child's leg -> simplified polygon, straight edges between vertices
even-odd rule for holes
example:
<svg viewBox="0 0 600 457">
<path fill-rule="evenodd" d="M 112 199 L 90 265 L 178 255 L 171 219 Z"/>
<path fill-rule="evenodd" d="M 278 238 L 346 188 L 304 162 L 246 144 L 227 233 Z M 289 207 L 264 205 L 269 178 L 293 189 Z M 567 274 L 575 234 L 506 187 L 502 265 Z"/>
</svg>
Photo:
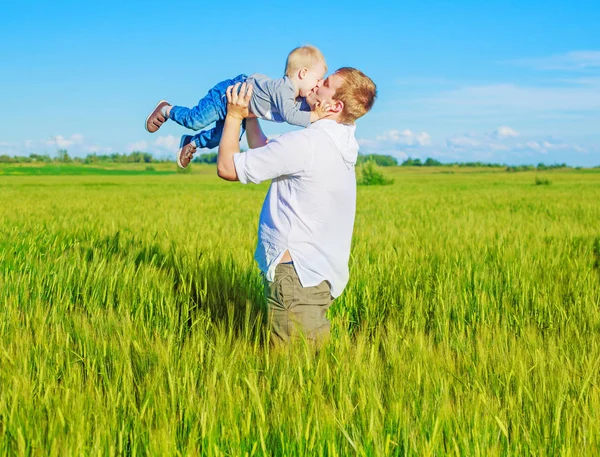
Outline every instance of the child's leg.
<svg viewBox="0 0 600 457">
<path fill-rule="evenodd" d="M 180 142 L 180 148 L 177 157 L 177 163 L 180 168 L 186 168 L 189 164 L 197 150 L 197 148 L 202 148 L 213 149 L 218 147 L 221 139 L 224 126 L 224 120 L 217 121 L 215 128 L 203 131 L 195 136 L 183 135 Z M 244 119 L 241 126 L 240 141 L 245 129 L 246 121 Z"/>
<path fill-rule="evenodd" d="M 239 75 L 238 77 L 220 82 L 211 89 L 206 96 L 201 99 L 195 107 L 190 108 L 179 106 L 173 106 L 170 111 L 169 118 L 174 121 L 183 126 L 193 130 L 199 130 L 214 122 L 225 119 L 227 106 L 226 91 L 227 87 L 236 83 L 245 81 L 248 78 L 244 75 Z"/>
<path fill-rule="evenodd" d="M 210 97 L 210 91 L 209 94 L 200 100 L 198 104 L 193 108 L 189 108 L 181 106 L 172 106 L 169 116 L 170 119 L 187 128 L 194 130 L 199 130 L 220 119 L 220 110 L 215 104 L 214 98 Z"/>
<path fill-rule="evenodd" d="M 212 149 L 218 147 L 222 134 L 224 126 L 224 120 L 218 120 L 214 128 L 206 130 L 204 130 L 197 134 L 193 136 L 192 141 L 196 146 L 197 148 L 201 148 Z"/>
<path fill-rule="evenodd" d="M 191 141 L 195 144 L 197 148 L 213 149 L 218 147 L 222 136 L 224 125 L 224 120 L 219 120 L 216 124 L 214 128 L 202 131 L 198 134 L 193 136 Z M 244 120 L 241 127 L 240 140 L 245 130 L 245 120 Z"/>
</svg>

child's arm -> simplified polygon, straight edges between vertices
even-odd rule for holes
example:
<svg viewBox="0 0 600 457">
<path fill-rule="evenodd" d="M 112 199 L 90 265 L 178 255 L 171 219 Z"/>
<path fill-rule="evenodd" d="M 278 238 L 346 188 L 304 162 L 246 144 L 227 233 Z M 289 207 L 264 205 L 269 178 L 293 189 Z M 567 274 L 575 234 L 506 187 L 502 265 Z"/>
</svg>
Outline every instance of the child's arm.
<svg viewBox="0 0 600 457">
<path fill-rule="evenodd" d="M 307 127 L 313 122 L 325 117 L 329 114 L 329 105 L 323 106 L 318 102 L 311 112 L 307 111 L 301 109 L 303 103 L 297 102 L 295 93 L 291 87 L 281 84 L 272 86 L 271 100 L 274 107 L 279 113 L 282 119 L 287 123 L 303 127 Z"/>
<path fill-rule="evenodd" d="M 275 108 L 283 120 L 289 124 L 304 127 L 308 127 L 312 121 L 311 120 L 311 112 L 302 110 L 300 109 L 301 103 L 297 102 L 293 93 L 291 92 L 277 90 L 279 91 L 272 95 L 272 102 Z"/>
</svg>

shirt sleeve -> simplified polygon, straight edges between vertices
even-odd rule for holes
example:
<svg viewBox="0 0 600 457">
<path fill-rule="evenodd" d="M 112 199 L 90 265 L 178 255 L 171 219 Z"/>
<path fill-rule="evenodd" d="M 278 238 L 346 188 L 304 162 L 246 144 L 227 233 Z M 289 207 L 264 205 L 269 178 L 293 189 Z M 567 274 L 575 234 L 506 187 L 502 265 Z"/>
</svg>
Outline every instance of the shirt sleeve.
<svg viewBox="0 0 600 457">
<path fill-rule="evenodd" d="M 313 150 L 309 135 L 304 130 L 287 133 L 271 141 L 262 147 L 248 150 L 243 153 L 236 153 L 233 157 L 237 175 L 240 182 L 244 184 L 251 182 L 257 184 L 261 182 L 283 176 L 291 176 L 300 175 L 308 169 L 312 163 L 313 157 Z"/>
<path fill-rule="evenodd" d="M 304 105 L 305 108 L 307 105 L 300 102 L 297 102 L 294 96 L 294 92 L 285 85 L 280 85 L 272 96 L 273 103 L 275 107 L 284 121 L 290 124 L 305 127 L 310 126 L 310 110 L 306 111 L 301 109 Z"/>
</svg>

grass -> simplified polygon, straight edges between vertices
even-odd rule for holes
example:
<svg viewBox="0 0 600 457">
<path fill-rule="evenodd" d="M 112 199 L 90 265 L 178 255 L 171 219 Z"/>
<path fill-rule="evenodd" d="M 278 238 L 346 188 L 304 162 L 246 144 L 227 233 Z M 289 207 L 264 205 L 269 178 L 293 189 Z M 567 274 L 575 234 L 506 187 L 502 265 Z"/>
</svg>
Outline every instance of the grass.
<svg viewBox="0 0 600 457">
<path fill-rule="evenodd" d="M 535 184 L 538 185 L 550 185 L 551 183 L 551 182 L 548 178 L 536 176 L 535 180 Z"/>
<path fill-rule="evenodd" d="M 40 165 L 21 164 L 17 165 L 4 165 L 0 166 L 0 176 L 49 176 L 72 175 L 122 175 L 126 176 L 130 175 L 163 174 L 173 174 L 177 170 L 169 170 L 162 164 L 161 169 L 158 171 L 154 165 L 141 164 L 121 165 L 107 164 L 100 166 L 77 164 L 70 165 L 66 164 L 46 164 Z"/>
<path fill-rule="evenodd" d="M 600 218 L 600 174 L 574 171 L 548 171 L 552 186 L 532 186 L 536 172 L 512 173 L 409 169 L 384 170 L 394 185 L 359 187 L 349 287 L 332 306 L 333 340 L 318 353 L 299 343 L 280 353 L 268 348 L 262 313 L 262 281 L 252 259 L 259 212 L 267 187 L 220 183 L 209 166 L 195 166 L 190 175 L 0 176 L 0 320 L 0 455 L 598 455 L 600 448 L 600 236 L 597 223 Z"/>
</svg>

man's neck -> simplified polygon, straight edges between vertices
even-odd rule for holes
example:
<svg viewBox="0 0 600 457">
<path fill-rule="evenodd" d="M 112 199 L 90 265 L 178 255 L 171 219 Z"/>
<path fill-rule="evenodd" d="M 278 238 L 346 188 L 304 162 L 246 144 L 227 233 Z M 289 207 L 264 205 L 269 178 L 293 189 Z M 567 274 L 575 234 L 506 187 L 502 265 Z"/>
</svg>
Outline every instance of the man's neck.
<svg viewBox="0 0 600 457">
<path fill-rule="evenodd" d="M 331 114 L 324 117 L 321 119 L 325 119 L 332 120 L 339 124 L 343 124 L 344 123 L 340 121 L 340 114 L 342 113 L 331 113 Z"/>
</svg>

